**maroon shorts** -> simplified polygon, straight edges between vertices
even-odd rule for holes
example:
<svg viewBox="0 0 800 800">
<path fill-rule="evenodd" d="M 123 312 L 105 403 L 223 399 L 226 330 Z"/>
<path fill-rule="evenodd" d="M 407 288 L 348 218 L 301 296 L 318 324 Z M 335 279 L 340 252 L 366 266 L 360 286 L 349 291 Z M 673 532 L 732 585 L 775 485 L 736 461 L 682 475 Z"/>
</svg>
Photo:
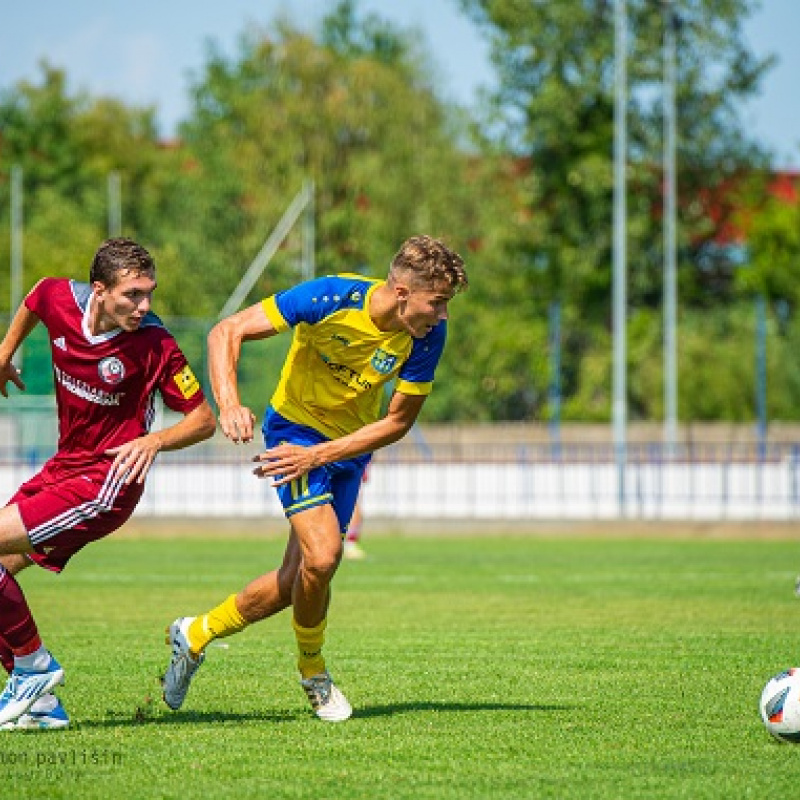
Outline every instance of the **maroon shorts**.
<svg viewBox="0 0 800 800">
<path fill-rule="evenodd" d="M 120 479 L 113 481 L 108 476 L 110 461 L 66 469 L 49 461 L 41 471 L 21 486 L 8 504 L 16 504 L 34 550 L 28 557 L 35 563 L 54 572 L 60 572 L 72 556 L 88 543 L 102 538 L 119 528 L 132 514 L 143 492 L 143 486 L 135 483 L 127 487 Z"/>
</svg>

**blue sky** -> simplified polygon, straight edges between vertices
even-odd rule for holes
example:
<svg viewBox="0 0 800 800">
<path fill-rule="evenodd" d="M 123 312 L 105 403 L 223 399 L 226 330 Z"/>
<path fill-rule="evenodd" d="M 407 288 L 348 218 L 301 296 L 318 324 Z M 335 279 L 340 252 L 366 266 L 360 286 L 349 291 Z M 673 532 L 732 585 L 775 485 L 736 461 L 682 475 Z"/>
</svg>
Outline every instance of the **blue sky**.
<svg viewBox="0 0 800 800">
<path fill-rule="evenodd" d="M 156 104 L 162 134 L 171 135 L 178 120 L 187 114 L 187 76 L 203 64 L 206 41 L 212 39 L 226 52 L 233 52 L 237 38 L 248 24 L 269 22 L 279 11 L 313 27 L 335 0 L 106 0 L 47 0 L 43 3 L 6 0 L 0 32 L 0 87 L 6 88 L 21 78 L 38 79 L 37 63 L 44 58 L 66 71 L 72 91 L 82 88 L 94 94 L 115 95 L 132 104 Z M 800 24 L 800 0 L 763 0 L 761 9 L 746 23 L 745 34 L 756 54 L 776 53 L 780 60 L 765 83 L 761 97 L 743 110 L 743 118 L 757 137 L 779 153 L 778 165 L 800 168 L 800 107 L 797 84 L 800 73 L 800 46 L 796 43 Z M 360 0 L 359 7 L 423 32 L 436 63 L 439 79 L 448 97 L 469 104 L 477 88 L 493 82 L 487 49 L 471 22 L 458 11 L 457 0 Z"/>
</svg>

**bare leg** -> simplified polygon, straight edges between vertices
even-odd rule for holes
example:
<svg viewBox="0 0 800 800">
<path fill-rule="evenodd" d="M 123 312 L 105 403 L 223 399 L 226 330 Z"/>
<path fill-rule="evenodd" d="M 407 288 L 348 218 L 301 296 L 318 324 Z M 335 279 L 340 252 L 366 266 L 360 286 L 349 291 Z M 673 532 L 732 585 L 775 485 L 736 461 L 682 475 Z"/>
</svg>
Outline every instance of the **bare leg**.
<svg viewBox="0 0 800 800">
<path fill-rule="evenodd" d="M 17 574 L 21 571 L 31 566 L 32 562 L 25 555 L 19 554 L 11 554 L 0 556 L 0 563 L 5 567 L 7 571 L 13 575 Z"/>
<path fill-rule="evenodd" d="M 292 590 L 300 564 L 301 551 L 293 529 L 290 534 L 281 567 L 252 580 L 236 597 L 236 606 L 242 617 L 249 623 L 257 622 L 278 613 L 292 604 Z"/>
<path fill-rule="evenodd" d="M 341 533 L 337 517 L 331 506 L 326 504 L 312 508 L 295 515 L 291 519 L 293 530 L 299 543 L 302 557 L 293 586 L 292 599 L 295 622 L 305 628 L 313 628 L 320 624 L 326 615 L 328 604 L 330 583 L 340 562 L 342 551 Z"/>
<path fill-rule="evenodd" d="M 28 553 L 33 551 L 27 532 L 23 523 L 16 503 L 0 509 L 0 556 L 4 557 L 13 554 L 21 554 Z"/>
</svg>

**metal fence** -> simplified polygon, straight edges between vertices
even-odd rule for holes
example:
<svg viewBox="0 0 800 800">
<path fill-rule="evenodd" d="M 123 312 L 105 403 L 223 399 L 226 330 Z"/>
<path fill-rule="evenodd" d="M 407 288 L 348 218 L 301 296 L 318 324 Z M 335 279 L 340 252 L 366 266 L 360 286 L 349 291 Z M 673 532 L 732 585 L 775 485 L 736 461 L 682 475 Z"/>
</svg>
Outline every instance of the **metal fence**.
<svg viewBox="0 0 800 800">
<path fill-rule="evenodd" d="M 658 443 L 631 444 L 623 461 L 609 444 L 525 444 L 503 442 L 475 445 L 428 442 L 421 435 L 377 453 L 364 495 L 364 510 L 372 517 L 394 519 L 603 520 L 624 519 L 681 520 L 763 520 L 786 521 L 800 519 L 800 442 L 772 444 L 703 443 L 666 450 Z M 147 516 L 227 517 L 254 516 L 280 517 L 283 513 L 269 482 L 252 476 L 252 456 L 260 450 L 257 444 L 241 447 L 218 441 L 177 452 L 160 454 L 137 514 Z M 0 491 L 6 498 L 51 455 L 52 447 L 8 445 L 0 447 Z"/>
</svg>

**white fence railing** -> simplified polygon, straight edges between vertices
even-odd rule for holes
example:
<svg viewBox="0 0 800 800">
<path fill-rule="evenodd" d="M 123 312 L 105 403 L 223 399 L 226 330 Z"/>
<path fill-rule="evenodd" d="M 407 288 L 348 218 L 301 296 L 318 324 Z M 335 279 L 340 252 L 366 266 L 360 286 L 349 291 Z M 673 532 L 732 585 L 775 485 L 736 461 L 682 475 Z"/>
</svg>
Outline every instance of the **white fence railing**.
<svg viewBox="0 0 800 800">
<path fill-rule="evenodd" d="M 665 460 L 657 447 L 634 451 L 623 465 L 615 461 L 609 448 L 589 450 L 561 447 L 556 455 L 548 448 L 506 451 L 482 449 L 484 458 L 470 462 L 433 448 L 422 457 L 402 458 L 390 449 L 373 462 L 363 499 L 365 512 L 374 517 L 402 519 L 530 519 L 605 520 L 625 518 L 663 520 L 800 520 L 800 446 L 786 444 L 766 452 L 733 452 L 730 447 L 703 448 L 702 452 Z M 153 471 L 137 515 L 203 517 L 282 516 L 281 508 L 270 482 L 254 478 L 249 454 L 239 451 L 221 458 L 194 449 L 178 454 L 163 454 Z M 0 491 L 6 499 L 41 463 L 36 453 L 8 453 L 0 461 Z"/>
</svg>

